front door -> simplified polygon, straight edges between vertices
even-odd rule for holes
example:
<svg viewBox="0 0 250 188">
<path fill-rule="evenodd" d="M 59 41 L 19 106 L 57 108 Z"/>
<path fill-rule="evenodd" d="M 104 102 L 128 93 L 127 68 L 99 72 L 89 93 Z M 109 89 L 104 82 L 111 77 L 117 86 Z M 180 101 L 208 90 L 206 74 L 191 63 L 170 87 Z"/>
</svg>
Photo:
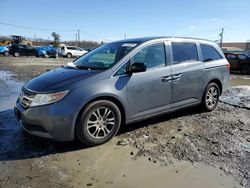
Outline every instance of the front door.
<svg viewBox="0 0 250 188">
<path fill-rule="evenodd" d="M 134 55 L 130 60 L 130 66 L 134 63 L 145 63 L 147 67 L 146 72 L 134 73 L 131 75 L 129 80 L 127 84 L 128 93 L 129 111 L 129 115 L 131 119 L 135 119 L 141 117 L 153 114 L 167 109 L 167 104 L 170 104 L 171 96 L 171 71 L 170 66 L 167 66 L 166 61 L 165 48 L 164 43 L 155 43 L 147 46 L 143 48 Z"/>
</svg>

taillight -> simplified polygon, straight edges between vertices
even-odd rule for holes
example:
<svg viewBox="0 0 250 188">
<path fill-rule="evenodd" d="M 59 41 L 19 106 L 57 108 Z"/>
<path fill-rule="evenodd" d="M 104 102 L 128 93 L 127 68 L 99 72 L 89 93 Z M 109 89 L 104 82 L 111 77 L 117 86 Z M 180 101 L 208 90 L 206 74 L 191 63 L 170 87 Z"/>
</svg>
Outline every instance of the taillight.
<svg viewBox="0 0 250 188">
<path fill-rule="evenodd" d="M 230 69 L 230 64 L 228 62 L 227 67 L 229 71 Z"/>
</svg>

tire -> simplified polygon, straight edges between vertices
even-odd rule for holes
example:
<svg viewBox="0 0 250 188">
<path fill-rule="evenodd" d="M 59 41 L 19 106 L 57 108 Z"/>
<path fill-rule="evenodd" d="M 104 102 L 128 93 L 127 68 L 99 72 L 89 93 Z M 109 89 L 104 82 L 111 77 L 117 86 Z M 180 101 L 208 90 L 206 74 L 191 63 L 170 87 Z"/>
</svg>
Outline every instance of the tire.
<svg viewBox="0 0 250 188">
<path fill-rule="evenodd" d="M 76 133 L 81 142 L 89 146 L 94 146 L 102 144 L 108 141 L 116 134 L 120 127 L 121 123 L 121 114 L 119 109 L 115 104 L 110 101 L 104 100 L 101 100 L 88 104 L 80 116 L 76 126 Z"/>
<path fill-rule="evenodd" d="M 241 74 L 250 74 L 250 64 L 244 64 L 241 69 Z"/>
<path fill-rule="evenodd" d="M 19 52 L 14 52 L 13 56 L 15 57 L 19 57 L 20 56 Z"/>
<path fill-rule="evenodd" d="M 202 109 L 205 111 L 211 111 L 215 109 L 218 103 L 220 94 L 220 90 L 217 84 L 215 83 L 209 83 L 206 88 L 204 92 L 201 104 Z"/>
<path fill-rule="evenodd" d="M 9 56 L 9 52 L 7 51 L 5 51 L 4 54 L 5 56 Z"/>
<path fill-rule="evenodd" d="M 69 52 L 67 55 L 67 58 L 71 58 L 72 56 L 71 52 L 70 54 Z"/>
</svg>

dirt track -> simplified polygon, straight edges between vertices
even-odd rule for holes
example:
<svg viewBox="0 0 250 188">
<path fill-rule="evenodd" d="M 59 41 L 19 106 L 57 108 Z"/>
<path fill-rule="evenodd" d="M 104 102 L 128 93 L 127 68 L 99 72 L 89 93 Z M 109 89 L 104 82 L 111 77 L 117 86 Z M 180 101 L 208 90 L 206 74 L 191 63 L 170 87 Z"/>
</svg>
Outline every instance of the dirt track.
<svg viewBox="0 0 250 188">
<path fill-rule="evenodd" d="M 77 142 L 63 143 L 57 143 L 30 136 L 22 132 L 13 114 L 11 106 L 4 109 L 0 114 L 0 187 L 14 187 L 27 186 L 35 187 L 43 182 L 47 186 L 58 187 L 62 186 L 69 187 L 101 187 L 134 186 L 137 181 L 130 176 L 130 172 L 139 180 L 144 181 L 136 187 L 150 187 L 150 183 L 154 182 L 155 187 L 163 187 L 168 184 L 161 177 L 169 176 L 168 180 L 170 186 L 181 186 L 189 182 L 189 187 L 238 187 L 243 186 L 250 187 L 250 110 L 241 108 L 242 104 L 246 106 L 249 102 L 250 92 L 241 88 L 230 90 L 222 100 L 215 111 L 208 113 L 203 113 L 197 108 L 189 109 L 130 125 L 122 129 L 119 134 L 109 143 L 99 147 L 87 149 Z M 0 70 L 11 71 L 14 75 L 15 80 L 24 82 L 41 73 L 70 61 L 69 59 L 48 59 L 26 58 L 0 57 Z M 206 185 L 206 178 L 211 179 L 210 184 Z M 145 180 L 138 173 L 145 173 Z M 155 177 L 150 181 L 145 181 L 151 176 Z M 240 101 L 234 102 L 237 95 Z M 17 94 L 13 91 L 10 97 Z M 199 176 L 201 180 L 193 180 Z M 2 80 L 2 85 L 8 82 Z M 7 93 L 9 85 L 5 86 Z M 216 179 L 215 174 L 221 177 Z M 244 95 L 239 96 L 243 91 Z M 4 104 L 2 99 L 0 104 Z M 177 178 L 175 183 L 173 178 Z M 188 181 L 189 175 L 191 180 Z"/>
</svg>

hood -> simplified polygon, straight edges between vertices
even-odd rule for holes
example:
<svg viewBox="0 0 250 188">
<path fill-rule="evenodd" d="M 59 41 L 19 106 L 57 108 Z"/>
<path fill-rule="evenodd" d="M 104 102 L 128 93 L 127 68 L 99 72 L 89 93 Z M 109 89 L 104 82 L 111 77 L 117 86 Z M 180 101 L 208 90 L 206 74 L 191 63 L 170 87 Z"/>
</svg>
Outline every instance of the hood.
<svg viewBox="0 0 250 188">
<path fill-rule="evenodd" d="M 55 91 L 59 88 L 63 87 L 68 86 L 68 87 L 64 89 L 69 89 L 72 85 L 74 83 L 78 81 L 88 77 L 96 74 L 100 72 L 88 70 L 80 70 L 68 67 L 63 67 L 56 69 L 45 73 L 37 77 L 36 77 L 25 84 L 25 88 L 26 88 L 32 91 L 44 93 L 42 92 L 51 92 Z"/>
</svg>

